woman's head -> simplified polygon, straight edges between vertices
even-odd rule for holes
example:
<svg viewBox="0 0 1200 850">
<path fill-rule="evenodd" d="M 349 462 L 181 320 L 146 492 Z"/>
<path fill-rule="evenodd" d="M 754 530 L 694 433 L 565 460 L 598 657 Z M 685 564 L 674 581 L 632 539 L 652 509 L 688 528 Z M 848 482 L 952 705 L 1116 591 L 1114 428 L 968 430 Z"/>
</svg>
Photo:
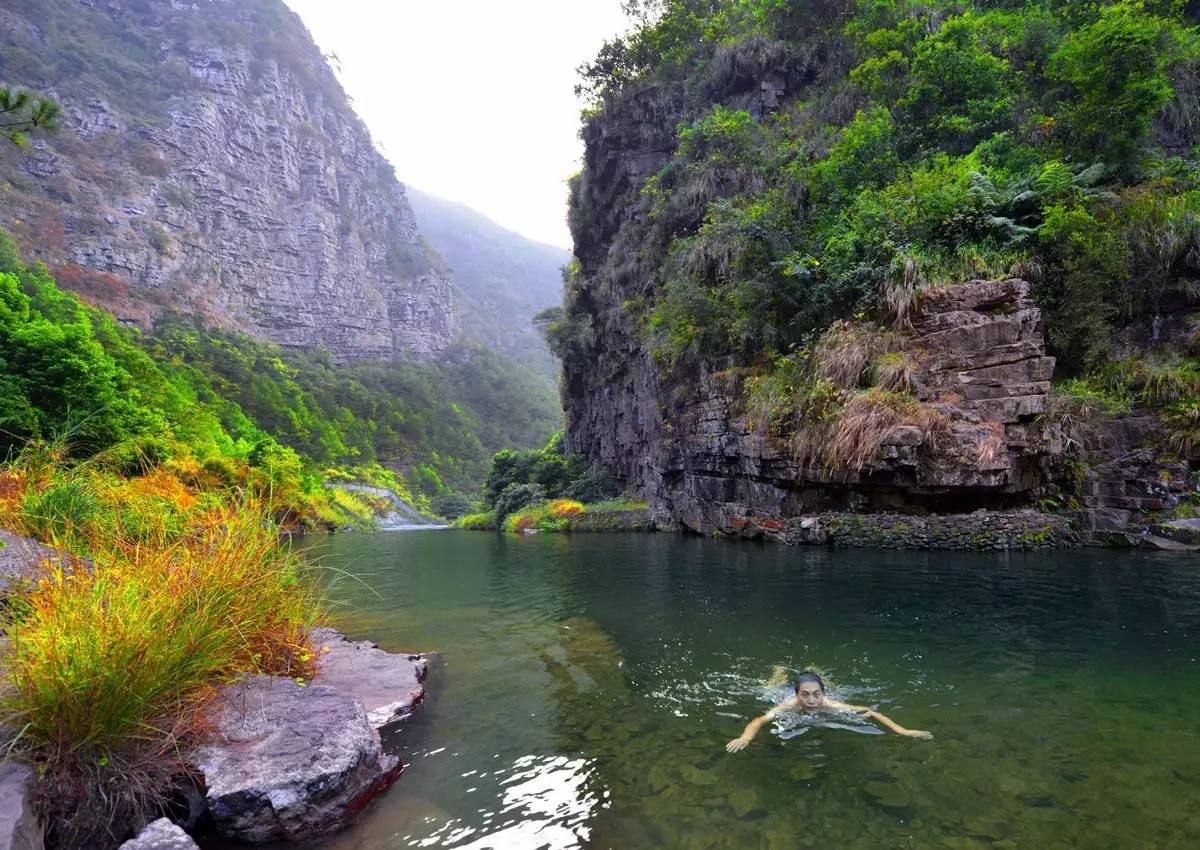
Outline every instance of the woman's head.
<svg viewBox="0 0 1200 850">
<path fill-rule="evenodd" d="M 821 708 L 824 704 L 825 692 L 825 686 L 821 677 L 816 673 L 809 671 L 804 671 L 797 679 L 795 683 L 795 694 L 800 706 L 807 710 L 813 710 Z"/>
</svg>

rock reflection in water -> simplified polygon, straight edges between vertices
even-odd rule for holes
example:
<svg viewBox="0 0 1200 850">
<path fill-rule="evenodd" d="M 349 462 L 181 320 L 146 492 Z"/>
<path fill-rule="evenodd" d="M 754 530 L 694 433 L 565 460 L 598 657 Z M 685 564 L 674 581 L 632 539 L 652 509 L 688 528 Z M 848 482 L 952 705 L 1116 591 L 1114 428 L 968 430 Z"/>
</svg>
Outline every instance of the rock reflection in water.
<svg viewBox="0 0 1200 850">
<path fill-rule="evenodd" d="M 664 536 L 513 537 L 447 532 L 427 535 L 351 536 L 320 541 L 328 564 L 357 573 L 375 592 L 345 583 L 352 610 L 370 612 L 349 631 L 394 649 L 438 649 L 426 702 L 398 737 L 407 771 L 351 831 L 321 844 L 321 850 L 398 850 L 405 847 L 646 849 L 843 848 L 1181 848 L 1200 847 L 1200 655 L 1200 565 L 1135 553 L 976 554 L 829 552 Z M 936 734 L 927 742 L 822 725 L 781 725 L 740 754 L 728 755 L 723 746 L 749 719 L 787 696 L 787 685 L 765 686 L 773 665 L 826 668 L 835 695 Z"/>
</svg>

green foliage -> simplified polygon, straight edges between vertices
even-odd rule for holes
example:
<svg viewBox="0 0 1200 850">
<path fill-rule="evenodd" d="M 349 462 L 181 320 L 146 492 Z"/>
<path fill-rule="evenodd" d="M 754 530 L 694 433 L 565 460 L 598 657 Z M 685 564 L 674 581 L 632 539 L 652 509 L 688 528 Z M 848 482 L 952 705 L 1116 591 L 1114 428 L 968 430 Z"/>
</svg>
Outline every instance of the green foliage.
<svg viewBox="0 0 1200 850">
<path fill-rule="evenodd" d="M 1108 349 L 1109 322 L 1116 312 L 1111 302 L 1114 289 L 1128 274 L 1130 258 L 1127 246 L 1119 238 L 1110 222 L 1099 219 L 1084 208 L 1058 205 L 1048 208 L 1038 239 L 1052 265 L 1040 282 L 1039 298 L 1046 312 L 1048 336 L 1067 370 L 1082 371 L 1098 364 Z"/>
<path fill-rule="evenodd" d="M 665 368 L 725 358 L 746 365 L 770 361 L 814 337 L 834 321 L 859 314 L 904 325 L 923 289 L 981 277 L 1029 277 L 1043 306 L 1051 348 L 1069 374 L 1084 374 L 1098 363 L 1115 328 L 1159 308 L 1165 297 L 1200 293 L 1199 174 L 1195 150 L 1182 154 L 1196 112 L 1194 70 L 1200 53 L 1193 15 L 1178 3 L 901 0 L 793 4 L 751 0 L 663 0 L 636 4 L 635 27 L 583 72 L 596 106 L 585 122 L 619 123 L 623 97 L 683 114 L 671 159 L 640 188 L 649 223 L 637 233 L 621 230 L 618 248 L 647 283 L 632 292 L 624 318 Z M 576 274 L 551 329 L 557 353 L 585 361 L 597 328 L 619 318 L 597 314 L 588 287 L 610 283 Z M 828 69 L 770 114 L 738 110 L 746 81 L 783 67 L 800 75 L 816 65 Z M 571 223 L 582 244 L 593 243 L 611 197 L 593 189 L 602 179 L 586 170 L 572 182 Z M 1154 146 L 1160 139 L 1173 146 L 1171 158 Z"/>
<path fill-rule="evenodd" d="M 1095 376 L 1089 376 L 1084 378 L 1071 378 L 1055 384 L 1054 391 L 1057 397 L 1070 401 L 1073 412 L 1084 418 L 1091 418 L 1097 416 L 1115 416 L 1127 413 L 1131 410 L 1131 400 L 1121 387 L 1114 388 Z"/>
<path fill-rule="evenodd" d="M 508 516 L 523 508 L 543 502 L 546 498 L 546 491 L 541 485 L 532 483 L 513 483 L 506 486 L 496 497 L 494 505 L 494 514 L 498 522 L 503 523 Z"/>
<path fill-rule="evenodd" d="M 906 122 L 921 139 L 944 150 L 968 151 L 977 143 L 1007 123 L 1014 105 L 1016 80 L 1005 59 L 992 53 L 985 40 L 987 18 L 968 13 L 947 19 L 938 30 L 917 43 L 910 66 L 911 82 L 899 105 Z"/>
<path fill-rule="evenodd" d="M 334 365 L 326 353 L 292 353 L 250 337 L 207 329 L 181 318 L 167 318 L 150 337 L 138 334 L 61 290 L 44 267 L 23 265 L 12 241 L 0 233 L 0 455 L 39 439 L 60 438 L 75 458 L 103 453 L 106 463 L 133 474 L 166 462 L 195 466 L 192 475 L 222 486 L 248 485 L 307 516 L 338 526 L 364 514 L 363 505 L 341 504 L 321 486 L 322 467 L 333 477 L 354 478 L 395 490 L 403 498 L 420 500 L 480 486 L 495 448 L 543 440 L 559 423 L 558 405 L 539 377 L 502 359 L 466 349 L 449 364 Z M 408 480 L 400 480 L 380 463 L 408 471 Z M 354 468 L 338 475 L 335 466 Z M 59 514 L 46 510 L 47 523 Z"/>
<path fill-rule="evenodd" d="M 1138 153 L 1139 145 L 1149 132 L 1152 119 L 1175 94 L 1167 72 L 1173 64 L 1200 59 L 1200 45 L 1193 31 L 1185 28 L 1181 22 L 1152 14 L 1141 0 L 1125 0 L 1100 7 L 1096 19 L 1070 34 L 1053 56 L 1048 67 L 1049 78 L 1068 84 L 1072 92 L 1061 99 L 1060 116 L 1069 139 L 1080 151 L 1118 162 L 1127 162 Z"/>
<path fill-rule="evenodd" d="M 491 468 L 484 483 L 482 500 L 485 507 L 495 510 L 501 520 L 516 507 L 521 507 L 546 498 L 566 498 L 587 501 L 613 496 L 617 492 L 611 481 L 601 470 L 588 469 L 581 455 L 564 455 L 563 436 L 560 431 L 542 449 L 523 451 L 506 449 L 494 454 Z M 542 494 L 518 506 L 514 503 L 528 496 L 531 490 L 515 490 L 521 487 L 535 488 Z"/>
<path fill-rule="evenodd" d="M 456 520 L 472 513 L 475 509 L 477 502 L 464 494 L 456 492 L 449 492 L 432 499 L 431 508 L 436 515 L 449 520 Z"/>
<path fill-rule="evenodd" d="M 28 134 L 39 131 L 50 132 L 56 129 L 59 107 L 54 101 L 44 98 L 35 99 L 28 91 L 16 91 L 0 86 L 0 136 L 19 147 L 25 146 L 28 142 Z"/>
</svg>

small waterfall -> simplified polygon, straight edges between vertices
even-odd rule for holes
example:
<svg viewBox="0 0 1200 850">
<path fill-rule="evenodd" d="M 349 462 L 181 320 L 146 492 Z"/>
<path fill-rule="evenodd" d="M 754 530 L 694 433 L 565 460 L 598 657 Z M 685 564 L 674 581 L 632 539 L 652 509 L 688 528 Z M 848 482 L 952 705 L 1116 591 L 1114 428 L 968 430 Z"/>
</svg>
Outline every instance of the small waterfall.
<svg viewBox="0 0 1200 850">
<path fill-rule="evenodd" d="M 390 489 L 354 482 L 327 483 L 327 486 L 343 489 L 352 492 L 367 494 L 387 499 L 392 506 L 389 512 L 378 518 L 379 531 L 401 531 L 443 529 L 449 526 L 436 523 L 421 514 Z"/>
</svg>

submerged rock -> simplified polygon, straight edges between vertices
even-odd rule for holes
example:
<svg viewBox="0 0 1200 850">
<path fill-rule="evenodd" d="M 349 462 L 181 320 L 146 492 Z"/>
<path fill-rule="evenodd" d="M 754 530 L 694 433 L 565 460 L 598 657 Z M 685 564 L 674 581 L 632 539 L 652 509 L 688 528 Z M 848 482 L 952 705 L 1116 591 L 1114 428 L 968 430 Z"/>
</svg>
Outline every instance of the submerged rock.
<svg viewBox="0 0 1200 850">
<path fill-rule="evenodd" d="M 161 818 L 147 825 L 136 837 L 122 844 L 119 850 L 199 850 L 198 846 L 186 832 L 166 818 Z"/>
<path fill-rule="evenodd" d="M 428 667 L 428 660 L 422 655 L 388 653 L 369 641 L 351 641 L 334 629 L 321 628 L 311 631 L 312 642 L 320 649 L 317 674 L 317 683 L 356 698 L 362 703 L 372 726 L 377 729 L 408 716 L 425 695 L 424 681 Z"/>
<path fill-rule="evenodd" d="M 0 762 L 0 850 L 43 850 L 42 832 L 34 816 L 30 800 L 30 787 L 34 772 L 24 764 L 6 760 Z"/>
<path fill-rule="evenodd" d="M 372 725 L 361 700 L 322 683 L 306 687 L 290 679 L 260 676 L 228 688 L 222 698 L 215 741 L 197 751 L 195 758 L 208 787 L 207 808 L 216 829 L 222 836 L 250 843 L 305 839 L 336 830 L 400 774 L 400 760 L 383 752 L 378 732 Z"/>
</svg>

